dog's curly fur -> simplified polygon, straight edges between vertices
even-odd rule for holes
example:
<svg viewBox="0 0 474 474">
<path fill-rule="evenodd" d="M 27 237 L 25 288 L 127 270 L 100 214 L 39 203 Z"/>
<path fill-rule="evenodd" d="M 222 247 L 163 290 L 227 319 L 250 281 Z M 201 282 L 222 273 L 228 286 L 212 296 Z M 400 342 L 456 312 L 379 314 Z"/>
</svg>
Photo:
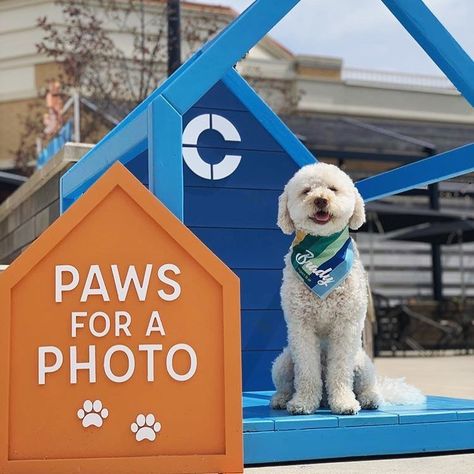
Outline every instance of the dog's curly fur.
<svg viewBox="0 0 474 474">
<path fill-rule="evenodd" d="M 286 409 L 292 414 L 310 414 L 326 403 L 336 414 L 357 414 L 361 408 L 376 409 L 383 400 L 378 385 L 373 364 L 362 347 L 362 331 L 367 310 L 368 296 L 367 278 L 354 241 L 354 261 L 348 277 L 324 299 L 319 299 L 303 282 L 293 269 L 290 261 L 291 251 L 286 255 L 281 292 L 281 300 L 288 331 L 288 345 L 273 363 L 272 377 L 277 391 L 270 402 L 273 409 Z M 353 230 L 360 228 L 365 221 L 364 202 L 349 176 L 334 165 L 318 163 L 301 168 L 288 183 L 279 199 L 278 225 L 284 233 L 289 234 L 298 231 L 317 236 L 328 236 L 340 231 L 348 225 Z M 319 210 L 330 214 L 330 220 L 323 224 L 314 217 Z"/>
</svg>

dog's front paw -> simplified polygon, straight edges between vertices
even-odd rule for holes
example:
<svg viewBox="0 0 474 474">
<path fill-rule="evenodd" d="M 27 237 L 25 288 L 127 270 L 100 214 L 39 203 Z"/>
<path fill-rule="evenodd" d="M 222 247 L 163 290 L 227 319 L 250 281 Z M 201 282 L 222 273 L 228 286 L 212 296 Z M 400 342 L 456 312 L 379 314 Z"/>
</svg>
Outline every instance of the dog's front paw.
<svg viewBox="0 0 474 474">
<path fill-rule="evenodd" d="M 339 396 L 333 398 L 330 402 L 330 406 L 332 413 L 336 414 L 345 415 L 355 415 L 360 411 L 361 407 L 359 403 L 351 391 L 350 394 L 346 394 Z"/>
<path fill-rule="evenodd" d="M 272 396 L 271 400 L 270 405 L 272 409 L 282 410 L 287 408 L 287 404 L 290 399 L 291 399 L 292 395 L 293 394 L 290 394 L 277 392 Z"/>
<path fill-rule="evenodd" d="M 291 415 L 310 414 L 314 413 L 318 409 L 318 404 L 313 400 L 307 400 L 299 396 L 295 396 L 287 403 L 286 408 Z"/>
<path fill-rule="evenodd" d="M 382 402 L 382 398 L 377 392 L 373 391 L 369 391 L 361 393 L 357 397 L 362 409 L 366 409 L 373 410 L 378 409 Z"/>
</svg>

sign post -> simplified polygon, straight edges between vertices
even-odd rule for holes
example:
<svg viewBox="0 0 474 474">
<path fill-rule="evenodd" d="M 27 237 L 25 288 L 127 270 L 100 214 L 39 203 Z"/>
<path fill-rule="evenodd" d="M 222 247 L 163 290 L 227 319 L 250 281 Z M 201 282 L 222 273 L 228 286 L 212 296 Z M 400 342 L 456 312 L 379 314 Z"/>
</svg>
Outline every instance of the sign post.
<svg viewBox="0 0 474 474">
<path fill-rule="evenodd" d="M 65 214 L 42 235 L 0 278 L 1 321 L 0 425 L 1 441 L 0 472 L 62 473 L 66 472 L 103 473 L 155 473 L 242 472 L 242 439 L 239 286 L 236 276 L 121 165 L 117 164 Z"/>
</svg>

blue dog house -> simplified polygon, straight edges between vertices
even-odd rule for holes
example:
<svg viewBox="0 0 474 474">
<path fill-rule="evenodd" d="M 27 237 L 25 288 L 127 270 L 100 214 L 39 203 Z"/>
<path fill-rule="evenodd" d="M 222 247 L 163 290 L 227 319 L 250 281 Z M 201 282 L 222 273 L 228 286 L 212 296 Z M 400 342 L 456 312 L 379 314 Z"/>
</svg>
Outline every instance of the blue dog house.
<svg viewBox="0 0 474 474">
<path fill-rule="evenodd" d="M 255 115 L 238 97 L 238 90 L 226 76 L 183 116 L 184 198 L 184 223 L 239 276 L 241 283 L 243 387 L 247 391 L 272 389 L 270 374 L 271 362 L 282 349 L 286 341 L 286 330 L 281 309 L 279 292 L 283 259 L 291 240 L 276 227 L 278 197 L 286 183 L 301 165 L 316 162 L 301 145 L 298 162 L 258 119 L 258 110 Z M 198 167 L 202 160 L 207 164 L 203 170 Z M 232 70 L 228 78 L 239 78 Z M 291 132 L 282 129 L 282 133 L 291 137 Z M 218 177 L 219 169 L 224 170 Z"/>
<path fill-rule="evenodd" d="M 263 123 L 263 113 L 272 113 L 253 92 L 250 103 L 245 94 L 239 95 L 242 90 L 249 92 L 248 88 L 235 70 L 231 70 L 206 93 L 183 117 L 183 219 L 185 224 L 218 256 L 238 275 L 241 281 L 243 386 L 245 391 L 273 389 L 270 374 L 271 363 L 286 344 L 286 329 L 280 305 L 281 270 L 283 266 L 283 257 L 289 247 L 292 238 L 283 234 L 276 226 L 278 197 L 285 184 L 298 169 L 305 164 L 314 163 L 315 159 L 284 125 L 276 119 L 270 126 Z M 147 187 L 149 182 L 146 154 L 139 155 L 127 165 Z"/>
<path fill-rule="evenodd" d="M 426 407 L 392 407 L 351 417 L 337 416 L 323 410 L 311 416 L 288 416 L 286 412 L 273 412 L 268 406 L 271 393 L 270 364 L 285 344 L 286 335 L 279 295 L 283 258 L 291 240 L 276 228 L 277 199 L 285 184 L 298 168 L 316 160 L 234 69 L 233 65 L 300 0 L 256 0 L 240 17 L 198 52 L 64 175 L 61 182 L 61 205 L 63 213 L 116 161 L 120 161 L 240 277 L 241 285 L 245 460 L 246 464 L 338 457 L 474 449 L 474 401 L 431 397 Z M 474 99 L 474 63 L 420 0 L 382 0 L 471 103 Z M 474 170 L 474 143 L 379 175 L 357 183 L 362 196 L 369 201 L 466 173 Z"/>
</svg>

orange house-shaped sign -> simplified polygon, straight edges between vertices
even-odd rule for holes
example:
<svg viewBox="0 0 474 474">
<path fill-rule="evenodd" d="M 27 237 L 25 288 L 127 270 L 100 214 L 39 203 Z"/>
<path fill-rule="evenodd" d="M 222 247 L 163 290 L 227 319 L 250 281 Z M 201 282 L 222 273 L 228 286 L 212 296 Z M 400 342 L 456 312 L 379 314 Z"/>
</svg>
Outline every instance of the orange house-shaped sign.
<svg viewBox="0 0 474 474">
<path fill-rule="evenodd" d="M 0 276 L 1 323 L 0 426 L 1 440 L 0 471 L 4 473 L 163 473 L 242 472 L 242 443 L 239 284 L 237 277 L 120 164 L 116 164 L 64 215 Z"/>
</svg>

